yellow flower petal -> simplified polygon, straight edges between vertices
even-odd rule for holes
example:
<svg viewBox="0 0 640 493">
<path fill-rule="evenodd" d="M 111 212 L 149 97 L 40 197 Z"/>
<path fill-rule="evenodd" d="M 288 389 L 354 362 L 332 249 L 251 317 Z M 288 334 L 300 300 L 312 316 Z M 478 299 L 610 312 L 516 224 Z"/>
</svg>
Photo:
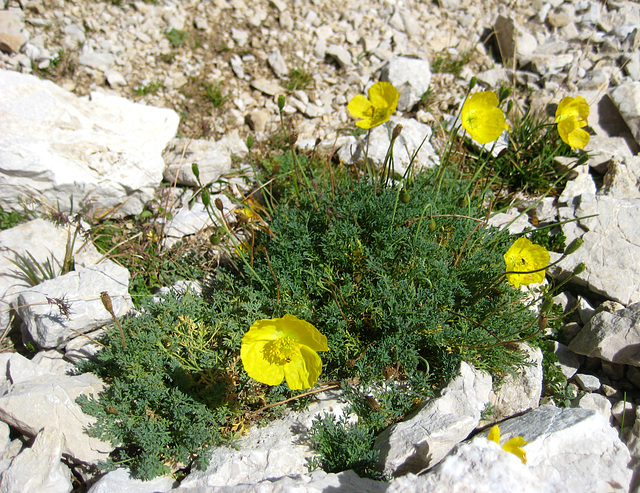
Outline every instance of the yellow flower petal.
<svg viewBox="0 0 640 493">
<path fill-rule="evenodd" d="M 321 359 L 316 352 L 305 346 L 301 346 L 299 356 L 293 359 L 284 366 L 284 376 L 290 389 L 295 390 L 299 390 L 313 387 L 322 371 L 322 363 Z"/>
<path fill-rule="evenodd" d="M 246 372 L 251 378 L 268 385 L 278 385 L 286 378 L 288 386 L 292 389 L 312 388 L 322 371 L 322 362 L 316 351 L 328 351 L 327 339 L 311 324 L 292 315 L 287 314 L 281 318 L 257 320 L 243 337 L 241 343 L 241 359 Z"/>
<path fill-rule="evenodd" d="M 358 94 L 351 100 L 347 106 L 347 110 L 353 117 L 358 118 L 369 118 L 370 113 L 373 106 L 371 103 L 364 95 Z"/>
<path fill-rule="evenodd" d="M 474 140 L 481 144 L 496 141 L 503 131 L 509 129 L 502 111 L 498 106 L 499 102 L 497 95 L 491 91 L 483 91 L 472 95 L 464 102 L 461 112 L 461 122 L 463 127 Z"/>
<path fill-rule="evenodd" d="M 262 383 L 273 386 L 278 385 L 283 381 L 285 375 L 283 366 L 271 363 L 264 356 L 264 350 L 269 341 L 258 341 L 252 344 L 246 344 L 243 337 L 241 348 L 241 359 L 245 370 L 250 377 Z"/>
<path fill-rule="evenodd" d="M 368 90 L 369 100 L 362 95 L 356 95 L 348 104 L 347 109 L 352 116 L 356 118 L 362 118 L 362 120 L 356 122 L 356 126 L 366 129 L 370 129 L 387 121 L 396 109 L 399 97 L 399 93 L 391 83 L 387 82 L 377 82 Z"/>
<path fill-rule="evenodd" d="M 531 241 L 525 238 L 518 238 L 504 255 L 504 259 L 506 265 L 507 279 L 514 288 L 519 288 L 520 285 L 527 285 L 533 283 L 539 283 L 543 281 L 545 277 L 545 269 L 548 265 L 550 260 L 549 252 L 542 246 L 533 244 Z M 529 272 L 539 269 L 544 269 L 537 272 Z M 522 274 L 517 272 L 523 272 Z"/>
<path fill-rule="evenodd" d="M 583 97 L 579 96 L 575 97 L 564 97 L 558 105 L 556 112 L 555 120 L 558 125 L 558 132 L 562 140 L 574 149 L 578 148 L 583 149 L 589 141 L 589 133 L 582 129 L 588 124 L 587 119 L 589 115 L 590 111 L 589 105 Z"/>
<path fill-rule="evenodd" d="M 327 343 L 327 338 L 316 329 L 313 325 L 290 314 L 285 314 L 279 321 L 279 328 L 283 334 L 294 339 L 301 344 L 315 351 L 325 351 L 329 350 Z"/>
<path fill-rule="evenodd" d="M 487 439 L 496 443 L 499 445 L 500 441 L 500 430 L 498 425 L 494 425 L 491 429 L 487 437 Z"/>
<path fill-rule="evenodd" d="M 529 442 L 525 441 L 523 437 L 518 436 L 512 438 L 506 442 L 502 447 L 502 449 L 519 457 L 525 465 L 527 461 L 526 453 L 521 447 Z"/>
</svg>

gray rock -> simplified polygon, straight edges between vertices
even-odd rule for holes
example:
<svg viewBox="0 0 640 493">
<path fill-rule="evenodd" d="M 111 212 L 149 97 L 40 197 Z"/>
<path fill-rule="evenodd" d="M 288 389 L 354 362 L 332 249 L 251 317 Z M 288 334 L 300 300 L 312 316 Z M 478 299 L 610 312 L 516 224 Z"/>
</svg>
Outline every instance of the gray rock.
<svg viewBox="0 0 640 493">
<path fill-rule="evenodd" d="M 415 170 L 432 167 L 439 164 L 439 157 L 430 143 L 432 131 L 429 126 L 416 122 L 415 120 L 392 116 L 388 124 L 381 125 L 372 129 L 367 156 L 375 166 L 382 166 L 390 144 L 389 129 L 393 129 L 397 125 L 402 125 L 402 130 L 394 145 L 394 171 L 402 176 L 410 163 L 413 155 L 417 152 L 413 165 Z M 343 162 L 356 162 L 364 159 L 364 155 L 367 144 L 366 136 L 362 136 L 356 141 L 350 141 L 339 150 L 338 155 Z"/>
<path fill-rule="evenodd" d="M 379 467 L 384 473 L 399 476 L 411 472 L 415 473 L 434 466 L 458 443 L 466 437 L 478 425 L 481 413 L 486 407 L 491 389 L 491 377 L 487 374 L 482 373 L 463 362 L 460 368 L 460 375 L 453 379 L 443 391 L 441 396 L 429 401 L 403 421 L 395 424 L 383 431 L 375 441 L 374 448 L 379 451 Z"/>
<path fill-rule="evenodd" d="M 340 45 L 333 44 L 329 44 L 326 49 L 325 54 L 335 60 L 341 68 L 351 65 L 352 59 L 350 52 L 347 49 Z"/>
<path fill-rule="evenodd" d="M 558 408 L 551 406 L 541 406 L 526 414 L 506 421 L 500 424 L 502 438 L 501 443 L 515 436 L 522 436 L 528 443 L 523 448 L 527 454 L 527 468 L 538 477 L 557 486 L 560 491 L 579 491 L 583 492 L 610 491 L 627 492 L 631 481 L 632 472 L 628 467 L 630 459 L 629 451 L 619 437 L 617 432 L 602 415 L 592 410 L 571 408 Z"/>
<path fill-rule="evenodd" d="M 63 262 L 67 246 L 68 234 L 73 235 L 76 228 L 74 224 L 59 226 L 50 221 L 43 219 L 36 219 L 0 232 L 0 330 L 4 330 L 9 322 L 9 310 L 20 292 L 32 286 L 24 274 L 14 262 L 19 262 L 19 256 L 44 267 L 49 263 L 52 267 L 55 275 L 60 274 L 60 267 Z M 73 257 L 76 268 L 82 268 L 96 263 L 102 256 L 91 242 L 86 242 L 81 245 L 76 244 Z M 78 236 L 78 242 L 83 241 L 82 236 Z M 38 237 L 38 241 L 32 241 Z"/>
<path fill-rule="evenodd" d="M 567 379 L 571 379 L 576 373 L 580 366 L 580 357 L 572 351 L 565 345 L 558 342 L 554 341 L 554 352 L 558 360 L 558 364 L 562 372 Z"/>
<path fill-rule="evenodd" d="M 611 414 L 612 404 L 604 395 L 593 393 L 586 393 L 572 401 L 572 406 L 577 408 L 594 410 L 604 417 L 605 419 L 610 420 L 612 415 Z"/>
<path fill-rule="evenodd" d="M 636 409 L 636 405 L 632 402 L 625 400 L 619 400 L 612 405 L 611 412 L 612 416 L 619 426 L 632 426 L 634 423 Z"/>
<path fill-rule="evenodd" d="M 632 365 L 636 367 L 640 366 L 640 303 L 636 303 L 614 313 L 604 312 L 596 313 L 569 345 L 569 349 L 579 354 L 598 358 L 615 363 Z"/>
<path fill-rule="evenodd" d="M 111 53 L 106 53 L 92 52 L 88 51 L 83 53 L 78 57 L 78 61 L 81 65 L 95 69 L 105 72 L 113 67 L 115 63 L 115 58 Z"/>
<path fill-rule="evenodd" d="M 640 144 L 640 82 L 634 81 L 618 86 L 610 91 L 610 96 L 617 107 L 635 139 L 636 143 Z"/>
<path fill-rule="evenodd" d="M 268 56 L 267 61 L 269 65 L 277 77 L 281 78 L 285 78 L 288 74 L 288 70 L 287 65 L 280 51 L 281 50 L 276 49 Z"/>
<path fill-rule="evenodd" d="M 439 464 L 426 475 L 417 476 L 413 474 L 394 479 L 385 493 L 418 493 L 431 492 L 435 493 L 458 492 L 490 492 L 511 493 L 515 491 L 531 493 L 559 493 L 566 491 L 534 473 L 514 455 L 504 451 L 495 443 L 484 439 L 476 439 L 468 443 L 460 444 Z"/>
<path fill-rule="evenodd" d="M 25 29 L 24 23 L 25 13 L 20 10 L 13 9 L 11 10 L 0 10 L 0 51 L 11 54 L 18 53 L 22 47 L 29 39 L 28 33 Z"/>
<path fill-rule="evenodd" d="M 171 477 L 167 476 L 160 476 L 148 481 L 145 481 L 131 478 L 130 473 L 127 469 L 123 469 L 119 468 L 106 474 L 91 486 L 87 493 L 163 493 L 171 491 L 176 481 Z"/>
<path fill-rule="evenodd" d="M 628 436 L 627 443 L 632 459 L 630 466 L 635 472 L 631 487 L 629 491 L 636 493 L 640 490 L 640 474 L 638 474 L 638 468 L 640 465 L 640 406 L 636 407 L 634 426 Z"/>
<path fill-rule="evenodd" d="M 0 102 L 0 109 L 4 120 L 3 131 L 0 135 L 0 160 L 3 164 L 0 176 L 0 195 L 3 209 L 21 210 L 23 198 L 33 198 L 68 211 L 71 197 L 76 211 L 112 211 L 114 216 L 140 213 L 145 203 L 153 198 L 156 186 L 161 182 L 164 165 L 160 154 L 167 142 L 176 133 L 179 117 L 174 111 L 139 105 L 115 96 L 93 93 L 90 100 L 79 98 L 50 82 L 28 75 L 0 70 L 0 90 L 5 96 Z"/>
<path fill-rule="evenodd" d="M 543 358 L 541 348 L 533 348 L 523 343 L 519 349 L 528 354 L 528 365 L 521 368 L 516 376 L 507 374 L 502 381 L 497 391 L 492 390 L 489 396 L 489 402 L 492 406 L 493 413 L 490 420 L 496 422 L 534 408 L 539 405 L 542 390 L 543 376 L 542 362 Z"/>
<path fill-rule="evenodd" d="M 603 179 L 603 186 L 600 193 L 614 198 L 625 199 L 636 199 L 640 198 L 640 156 L 630 156 L 622 159 L 616 158 L 609 161 L 606 174 Z"/>
<path fill-rule="evenodd" d="M 562 220 L 582 218 L 571 226 L 563 228 L 569 243 L 576 237 L 581 237 L 584 243 L 576 252 L 568 256 L 557 265 L 549 268 L 548 273 L 560 279 L 564 279 L 571 275 L 576 266 L 581 263 L 585 264 L 586 269 L 571 281 L 582 286 L 587 286 L 589 290 L 626 305 L 640 301 L 640 232 L 636 227 L 640 219 L 640 199 L 618 200 L 611 197 L 585 194 L 573 199 L 573 207 L 560 210 Z M 557 261 L 559 255 L 551 252 L 551 262 Z M 615 252 L 614 256 L 605 252 Z"/>
<path fill-rule="evenodd" d="M 311 473 L 293 475 L 267 479 L 254 483 L 249 483 L 225 486 L 211 486 L 204 488 L 187 488 L 179 487 L 171 491 L 171 493 L 288 493 L 294 492 L 299 493 L 320 493 L 333 491 L 343 493 L 383 493 L 387 491 L 388 483 L 358 477 L 356 473 L 350 470 L 334 474 L 318 470 Z"/>
<path fill-rule="evenodd" d="M 32 446 L 24 450 L 16 457 L 12 461 L 8 469 L 3 472 L 0 478 L 0 492 L 4 493 L 21 492 L 55 493 L 64 493 L 72 491 L 71 474 L 69 468 L 60 462 L 62 455 L 64 437 L 61 432 L 53 427 L 45 426 L 36 436 Z"/>
<path fill-rule="evenodd" d="M 581 389 L 590 392 L 596 392 L 600 390 L 601 384 L 599 378 L 593 375 L 581 373 L 577 373 L 575 376 L 576 383 L 579 385 Z"/>
<path fill-rule="evenodd" d="M 128 291 L 130 277 L 127 269 L 110 260 L 106 260 L 99 264 L 71 272 L 47 281 L 24 291 L 18 296 L 17 311 L 23 323 L 22 327 L 24 341 L 33 341 L 39 348 L 55 348 L 85 332 L 106 324 L 112 322 L 112 317 L 102 304 L 101 293 L 106 292 L 110 295 L 115 315 L 120 318 L 126 314 L 133 306 Z M 57 299 L 68 308 L 61 309 Z"/>
<path fill-rule="evenodd" d="M 429 61 L 417 58 L 406 57 L 395 57 L 382 69 L 381 76 L 381 80 L 390 82 L 399 91 L 400 95 L 398 102 L 398 110 L 403 111 L 411 110 L 421 99 L 424 94 L 428 91 L 431 80 L 431 71 Z"/>
<path fill-rule="evenodd" d="M 164 173 L 164 179 L 173 184 L 184 185 L 198 188 L 198 181 L 194 175 L 192 166 L 195 162 L 198 166 L 200 182 L 205 185 L 215 182 L 225 173 L 230 172 L 233 155 L 240 157 L 245 155 L 248 151 L 245 142 L 238 137 L 236 132 L 215 142 L 204 140 L 182 139 L 173 139 L 168 145 L 163 155 L 166 165 Z"/>
<path fill-rule="evenodd" d="M 93 374 L 88 373 L 76 376 L 61 376 L 50 373 L 16 353 L 0 358 L 0 380 L 9 384 L 8 392 L 0 397 L 0 419 L 26 435 L 35 436 L 45 427 L 53 427 L 63 435 L 63 453 L 68 455 L 81 462 L 95 464 L 99 461 L 104 461 L 113 448 L 110 444 L 88 436 L 85 430 L 95 420 L 82 412 L 74 400 L 82 394 L 98 394 L 104 386 L 101 380 Z"/>
<path fill-rule="evenodd" d="M 206 471 L 192 471 L 181 483 L 179 491 L 191 491 L 203 488 L 244 484 L 254 484 L 264 480 L 290 475 L 303 474 L 308 471 L 306 459 L 314 454 L 300 437 L 308 432 L 315 416 L 327 413 L 332 413 L 338 416 L 342 414 L 345 405 L 333 391 L 317 394 L 319 400 L 313 403 L 303 412 L 289 413 L 282 419 L 271 423 L 264 427 L 251 429 L 248 434 L 238 440 L 238 448 L 220 447 L 214 449 L 210 463 Z"/>
<path fill-rule="evenodd" d="M 264 79 L 255 79 L 251 81 L 251 86 L 255 89 L 267 95 L 271 96 L 275 96 L 284 93 L 284 89 L 277 81 Z"/>
</svg>

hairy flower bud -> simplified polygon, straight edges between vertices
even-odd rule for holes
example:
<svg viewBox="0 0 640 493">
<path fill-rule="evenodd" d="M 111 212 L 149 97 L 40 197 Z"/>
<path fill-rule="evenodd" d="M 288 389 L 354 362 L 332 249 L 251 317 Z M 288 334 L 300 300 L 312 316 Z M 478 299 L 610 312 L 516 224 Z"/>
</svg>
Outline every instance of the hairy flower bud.
<svg viewBox="0 0 640 493">
<path fill-rule="evenodd" d="M 564 252 L 564 255 L 569 255 L 573 253 L 579 249 L 583 243 L 583 240 L 579 238 L 576 238 L 567 246 Z"/>
<path fill-rule="evenodd" d="M 194 162 L 193 164 L 192 162 L 192 171 L 196 178 L 197 179 L 199 179 L 199 169 L 198 164 Z"/>
<path fill-rule="evenodd" d="M 280 111 L 282 111 L 285 105 L 285 96 L 281 94 L 281 95 L 278 96 L 277 100 L 277 104 Z"/>
</svg>

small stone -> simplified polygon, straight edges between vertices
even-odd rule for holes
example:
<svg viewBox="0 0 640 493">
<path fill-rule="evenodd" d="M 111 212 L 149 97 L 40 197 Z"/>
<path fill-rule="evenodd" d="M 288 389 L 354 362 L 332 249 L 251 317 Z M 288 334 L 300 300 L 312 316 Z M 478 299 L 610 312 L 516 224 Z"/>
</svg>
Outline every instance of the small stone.
<svg viewBox="0 0 640 493">
<path fill-rule="evenodd" d="M 326 55 L 334 59 L 342 69 L 343 68 L 350 65 L 352 60 L 351 55 L 347 49 L 339 45 L 332 44 L 327 47 L 326 51 Z"/>
<path fill-rule="evenodd" d="M 269 119 L 269 114 L 265 111 L 261 110 L 257 110 L 248 114 L 246 118 L 246 122 L 253 131 L 257 133 L 261 133 L 265 132 L 268 119 Z"/>
<path fill-rule="evenodd" d="M 81 54 L 78 58 L 78 61 L 81 65 L 96 69 L 104 72 L 110 69 L 114 65 L 115 61 L 114 56 L 109 53 L 104 53 L 89 52 Z"/>
<path fill-rule="evenodd" d="M 251 86 L 255 89 L 263 93 L 271 96 L 275 96 L 283 93 L 285 91 L 280 84 L 276 81 L 264 79 L 256 79 L 251 82 Z"/>
<path fill-rule="evenodd" d="M 599 379 L 592 375 L 579 373 L 575 375 L 575 379 L 581 389 L 590 392 L 596 392 L 601 388 L 601 383 Z"/>
<path fill-rule="evenodd" d="M 572 407 L 576 407 L 586 409 L 592 409 L 600 414 L 608 420 L 611 418 L 611 410 L 612 406 L 610 401 L 605 397 L 596 393 L 587 393 L 575 399 L 572 403 Z"/>
<path fill-rule="evenodd" d="M 108 84 L 112 87 L 122 86 L 126 86 L 127 82 L 123 75 L 120 72 L 110 69 L 105 72 L 105 76 Z"/>
<path fill-rule="evenodd" d="M 288 73 L 288 69 L 285 61 L 280 51 L 281 50 L 276 49 L 268 56 L 267 61 L 269 65 L 275 74 L 280 78 L 286 77 Z"/>
<path fill-rule="evenodd" d="M 635 410 L 636 406 L 632 402 L 623 400 L 619 400 L 612 405 L 611 413 L 616 422 L 620 425 L 624 424 L 625 427 L 633 424 L 634 419 L 635 415 Z"/>
</svg>

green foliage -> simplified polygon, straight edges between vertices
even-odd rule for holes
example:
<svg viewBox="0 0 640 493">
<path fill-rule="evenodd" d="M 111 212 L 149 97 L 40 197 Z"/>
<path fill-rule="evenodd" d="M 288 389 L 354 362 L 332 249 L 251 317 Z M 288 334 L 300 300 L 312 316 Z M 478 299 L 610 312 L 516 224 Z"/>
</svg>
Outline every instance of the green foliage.
<svg viewBox="0 0 640 493">
<path fill-rule="evenodd" d="M 189 35 L 187 32 L 173 28 L 172 28 L 165 34 L 170 43 L 175 49 L 183 45 L 189 37 Z"/>
<path fill-rule="evenodd" d="M 58 275 L 56 265 L 57 263 L 53 255 L 43 262 L 39 262 L 29 251 L 24 255 L 15 252 L 15 259 L 8 258 L 9 261 L 17 267 L 22 278 L 31 286 L 35 286 L 46 280 L 53 279 Z"/>
<path fill-rule="evenodd" d="M 376 469 L 376 464 L 378 457 L 378 452 L 371 449 L 375 439 L 375 434 L 364 425 L 349 423 L 347 419 L 342 416 L 337 418 L 333 415 L 325 415 L 314 419 L 309 439 L 310 443 L 318 455 L 309 460 L 310 469 L 322 468 L 326 472 L 333 473 L 351 469 L 356 472 L 359 476 L 374 479 L 380 479 L 381 475 Z"/>
<path fill-rule="evenodd" d="M 233 383 L 227 374 L 235 345 L 229 343 L 236 339 L 229 326 L 220 321 L 201 297 L 188 294 L 181 299 L 170 296 L 160 303 L 146 305 L 145 312 L 136 317 L 122 321 L 128 347 L 123 347 L 120 333 L 114 329 L 101 341 L 107 346 L 97 354 L 96 360 L 83 363 L 80 371 L 92 371 L 110 384 L 97 400 L 83 396 L 77 400 L 84 412 L 97 418 L 96 424 L 89 429 L 89 434 L 112 442 L 117 448 L 111 459 L 112 465 L 125 463 L 137 477 L 147 479 L 169 472 L 169 465 L 181 464 L 186 466 L 196 459 L 205 467 L 208 461 L 207 448 L 222 443 L 224 429 L 233 418 Z"/>
<path fill-rule="evenodd" d="M 300 89 L 303 90 L 308 88 L 313 80 L 311 74 L 302 68 L 295 68 L 290 71 L 286 82 L 284 85 L 288 90 L 293 91 Z"/>
<path fill-rule="evenodd" d="M 18 225 L 28 220 L 26 214 L 15 211 L 5 211 L 0 205 L 0 230 L 8 229 Z"/>
<path fill-rule="evenodd" d="M 314 431 L 319 454 L 316 464 L 334 470 L 353 468 L 370 477 L 375 456 L 370 449 L 375 434 L 399 419 L 453 376 L 461 359 L 500 375 L 525 361 L 511 342 L 531 337 L 537 332 L 536 315 L 522 303 L 522 292 L 511 288 L 504 278 L 503 255 L 511 241 L 507 232 L 484 229 L 476 218 L 484 215 L 478 202 L 466 199 L 467 184 L 446 174 L 440 192 L 436 192 L 434 173 L 422 173 L 406 184 L 400 201 L 400 189 L 376 187 L 367 179 L 353 181 L 348 170 L 327 170 L 303 154 L 294 159 L 291 152 L 263 161 L 262 178 L 271 182 L 262 189 L 269 221 L 253 229 L 241 225 L 248 239 L 243 256 L 234 255 L 229 264 L 222 264 L 208 280 L 205 298 L 188 297 L 147 306 L 141 316 L 124 322 L 128 348 L 123 347 L 118 331 L 110 334 L 95 366 L 87 366 L 110 383 L 98 401 L 82 400 L 85 410 L 99 419 L 92 432 L 113 441 L 119 448 L 112 460 L 125 462 L 144 478 L 165 470 L 168 461 L 187 463 L 224 438 L 225 428 L 246 412 L 297 395 L 282 384 L 273 388 L 255 383 L 241 370 L 238 358 L 241 338 L 255 320 L 292 314 L 312 323 L 327 337 L 330 350 L 322 353 L 324 381 L 340 381 L 359 423 L 355 426 L 328 418 L 318 421 Z M 159 275 L 167 258 L 150 241 L 143 250 L 145 261 L 130 270 L 137 273 L 146 269 Z M 294 172 L 306 173 L 299 193 L 293 193 L 292 180 Z M 362 387 L 378 390 L 363 396 Z M 133 224 L 130 235 L 142 227 Z M 312 190 L 302 185 L 313 182 Z"/>
<path fill-rule="evenodd" d="M 163 86 L 160 81 L 154 81 L 139 85 L 139 86 L 134 89 L 134 94 L 139 97 L 145 96 L 151 94 L 156 94 Z"/>
<path fill-rule="evenodd" d="M 222 90 L 222 86 L 220 80 L 214 84 L 204 84 L 204 90 L 205 96 L 213 103 L 214 107 L 219 108 L 229 99 L 230 95 L 228 94 L 224 94 Z"/>
<path fill-rule="evenodd" d="M 566 247 L 566 236 L 561 228 L 557 227 L 558 228 L 542 228 L 533 230 L 528 238 L 535 244 L 543 246 L 549 251 L 560 253 L 563 253 Z"/>
<path fill-rule="evenodd" d="M 577 156 L 579 155 L 560 139 L 555 123 L 549 123 L 548 119 L 527 111 L 522 118 L 516 118 L 509 135 L 510 141 L 508 149 L 487 168 L 487 177 L 493 177 L 494 186 L 505 188 L 511 191 L 520 191 L 531 194 L 540 193 L 559 192 L 569 177 L 569 170 L 562 169 L 554 159 L 558 156 Z M 586 154 L 582 153 L 581 163 Z"/>
<path fill-rule="evenodd" d="M 449 73 L 459 76 L 462 69 L 471 59 L 472 55 L 472 51 L 468 51 L 456 56 L 454 56 L 446 52 L 442 52 L 434 56 L 431 68 L 432 68 L 433 73 Z"/>
</svg>

